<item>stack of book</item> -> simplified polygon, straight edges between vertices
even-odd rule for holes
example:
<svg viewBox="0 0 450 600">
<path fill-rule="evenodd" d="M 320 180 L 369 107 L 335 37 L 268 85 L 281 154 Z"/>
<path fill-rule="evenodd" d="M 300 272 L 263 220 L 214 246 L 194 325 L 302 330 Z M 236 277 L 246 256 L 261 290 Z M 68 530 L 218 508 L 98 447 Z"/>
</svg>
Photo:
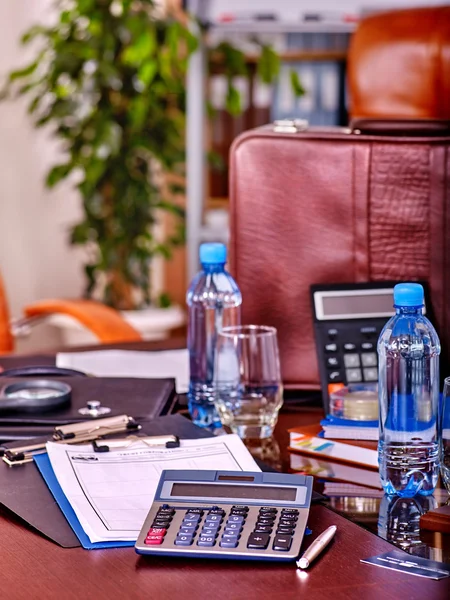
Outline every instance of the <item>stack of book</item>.
<svg viewBox="0 0 450 600">
<path fill-rule="evenodd" d="M 377 441 L 379 433 L 378 426 L 378 420 L 369 421 L 345 419 L 336 417 L 328 414 L 325 419 L 320 422 L 323 430 L 319 435 L 320 437 L 336 439 L 361 440 L 368 440 Z"/>
</svg>

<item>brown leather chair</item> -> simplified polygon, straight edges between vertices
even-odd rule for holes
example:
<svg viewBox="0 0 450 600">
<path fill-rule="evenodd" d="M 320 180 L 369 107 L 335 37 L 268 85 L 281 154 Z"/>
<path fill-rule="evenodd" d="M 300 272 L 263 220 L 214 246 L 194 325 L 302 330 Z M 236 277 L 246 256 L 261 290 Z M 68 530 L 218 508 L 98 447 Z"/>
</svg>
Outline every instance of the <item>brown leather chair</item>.
<svg viewBox="0 0 450 600">
<path fill-rule="evenodd" d="M 101 343 L 113 343 L 129 341 L 138 341 L 142 339 L 140 335 L 132 326 L 127 323 L 117 311 L 100 303 L 89 300 L 74 300 L 57 299 L 40 301 L 24 308 L 25 319 L 22 320 L 22 324 L 30 324 L 39 321 L 51 314 L 60 313 L 73 317 L 97 336 Z M 0 353 L 8 353 L 14 349 L 14 339 L 5 292 L 1 276 L 0 277 Z"/>
<path fill-rule="evenodd" d="M 373 118 L 450 119 L 450 6 L 442 6 L 392 11 L 378 14 L 363 19 L 352 38 L 348 59 L 348 79 L 350 99 L 350 118 L 369 117 Z"/>
</svg>

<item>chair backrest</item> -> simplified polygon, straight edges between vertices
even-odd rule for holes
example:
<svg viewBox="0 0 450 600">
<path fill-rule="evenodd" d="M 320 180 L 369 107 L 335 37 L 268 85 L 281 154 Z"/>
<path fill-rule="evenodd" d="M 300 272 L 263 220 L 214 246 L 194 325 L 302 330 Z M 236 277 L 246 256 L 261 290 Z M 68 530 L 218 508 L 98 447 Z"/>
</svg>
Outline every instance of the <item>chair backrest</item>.
<svg viewBox="0 0 450 600">
<path fill-rule="evenodd" d="M 8 307 L 7 300 L 3 284 L 3 281 L 0 274 L 0 353 L 12 352 L 14 344 L 13 339 L 10 328 L 10 320 Z"/>
<path fill-rule="evenodd" d="M 363 19 L 353 37 L 350 46 L 348 60 L 348 79 L 350 99 L 350 116 L 354 118 L 363 117 L 386 118 L 429 118 L 450 119 L 450 6 L 441 6 L 383 12 Z"/>
</svg>

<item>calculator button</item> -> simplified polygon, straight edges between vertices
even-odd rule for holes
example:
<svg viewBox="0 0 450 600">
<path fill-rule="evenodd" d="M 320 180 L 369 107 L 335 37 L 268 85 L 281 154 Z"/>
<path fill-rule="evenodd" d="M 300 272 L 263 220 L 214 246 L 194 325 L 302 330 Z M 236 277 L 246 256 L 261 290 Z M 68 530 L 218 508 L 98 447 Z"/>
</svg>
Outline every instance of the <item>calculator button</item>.
<svg viewBox="0 0 450 600">
<path fill-rule="evenodd" d="M 223 518 L 222 515 L 218 514 L 209 514 L 204 518 L 209 522 L 216 522 L 221 523 Z"/>
<path fill-rule="evenodd" d="M 295 514 L 289 513 L 282 513 L 280 519 L 280 520 L 282 519 L 286 521 L 287 520 L 293 522 L 295 522 L 298 518 L 299 517 Z"/>
<path fill-rule="evenodd" d="M 341 371 L 337 370 L 335 370 L 328 373 L 328 380 L 331 382 L 340 382 L 344 379 L 343 378 Z"/>
<path fill-rule="evenodd" d="M 272 518 L 258 518 L 257 523 L 259 525 L 273 525 L 273 524 L 275 520 L 275 516 Z"/>
<path fill-rule="evenodd" d="M 344 351 L 347 352 L 352 352 L 356 350 L 356 344 L 352 343 L 345 343 L 344 346 Z"/>
<path fill-rule="evenodd" d="M 249 511 L 249 507 L 245 505 L 233 505 L 231 510 L 237 509 L 241 510 L 245 510 L 247 512 Z"/>
<path fill-rule="evenodd" d="M 183 522 L 196 522 L 196 523 L 200 520 L 201 516 L 199 514 L 193 513 L 186 513 L 186 514 L 183 519 Z"/>
<path fill-rule="evenodd" d="M 295 527 L 295 523 L 293 523 L 291 527 L 285 526 L 279 526 L 276 531 L 276 534 L 292 535 L 294 533 Z"/>
<path fill-rule="evenodd" d="M 152 527 L 157 528 L 162 528 L 167 529 L 170 525 L 171 520 L 161 519 L 155 518 L 155 519 L 152 524 Z"/>
<path fill-rule="evenodd" d="M 327 330 L 328 337 L 330 340 L 334 340 L 337 336 L 338 334 L 338 330 L 334 328 L 331 328 Z"/>
<path fill-rule="evenodd" d="M 260 508 L 259 513 L 268 513 L 277 514 L 277 509 L 273 507 L 266 507 L 264 506 Z"/>
<path fill-rule="evenodd" d="M 248 511 L 243 509 L 231 509 L 230 511 L 230 515 L 234 515 L 246 517 L 248 513 Z"/>
<path fill-rule="evenodd" d="M 190 529 L 188 530 L 195 531 L 198 527 L 198 522 L 196 521 L 182 521 L 181 527 L 185 529 Z"/>
<path fill-rule="evenodd" d="M 237 531 L 240 531 L 242 528 L 242 524 L 240 523 L 236 523 L 232 522 L 232 523 L 227 522 L 225 526 L 225 529 Z"/>
<path fill-rule="evenodd" d="M 151 536 L 147 536 L 145 540 L 144 539 L 144 544 L 149 545 L 161 545 L 163 541 L 163 536 L 157 536 L 153 535 Z"/>
<path fill-rule="evenodd" d="M 201 535 L 212 536 L 217 537 L 218 533 L 218 528 L 214 528 L 204 527 L 203 528 L 200 533 Z"/>
<path fill-rule="evenodd" d="M 260 525 L 257 523 L 256 523 L 254 531 L 256 533 L 268 533 L 268 534 L 272 533 L 273 528 L 271 527 L 273 526 L 265 525 Z"/>
<path fill-rule="evenodd" d="M 210 536 L 202 535 L 198 538 L 197 545 L 200 546 L 205 546 L 210 547 L 215 545 L 215 536 Z"/>
<path fill-rule="evenodd" d="M 281 517 L 278 524 L 278 527 L 295 527 L 296 523 L 295 521 L 289 519 L 285 519 L 282 517 Z"/>
<path fill-rule="evenodd" d="M 330 344 L 326 344 L 324 347 L 326 353 L 332 353 L 337 352 L 338 348 L 336 343 L 328 343 Z"/>
<path fill-rule="evenodd" d="M 361 343 L 361 350 L 364 351 L 371 351 L 375 349 L 375 344 L 372 342 L 365 342 Z"/>
<path fill-rule="evenodd" d="M 202 509 L 198 508 L 190 508 L 186 511 L 186 515 L 196 514 L 200 516 L 200 517 L 203 516 L 204 512 Z"/>
<path fill-rule="evenodd" d="M 353 353 L 354 354 L 350 354 L 344 355 L 344 363 L 346 368 L 350 368 L 359 367 L 360 365 L 360 359 L 359 354 Z"/>
<path fill-rule="evenodd" d="M 273 545 L 273 549 L 279 551 L 289 551 L 292 541 L 292 536 L 280 534 L 276 534 L 274 540 Z"/>
<path fill-rule="evenodd" d="M 196 529 L 196 528 L 189 527 L 185 527 L 182 525 L 179 530 L 179 533 L 182 534 L 188 535 L 192 535 L 195 533 Z"/>
<path fill-rule="evenodd" d="M 340 367 L 338 357 L 334 356 L 330 356 L 332 357 L 327 357 L 326 362 L 328 367 Z"/>
<path fill-rule="evenodd" d="M 359 369 L 346 369 L 346 374 L 347 382 L 349 383 L 362 381 L 362 374 L 361 369 L 357 368 Z"/>
<path fill-rule="evenodd" d="M 377 381 L 378 379 L 378 372 L 377 368 L 364 368 L 363 370 L 364 376 L 364 380 L 367 381 Z"/>
<path fill-rule="evenodd" d="M 222 538 L 220 542 L 220 546 L 224 548 L 233 548 L 237 547 L 238 543 L 238 538 L 235 536 L 230 536 L 226 538 Z"/>
<path fill-rule="evenodd" d="M 377 331 L 376 327 L 374 327 L 366 326 L 368 327 L 364 327 L 360 328 L 360 333 L 364 335 L 365 337 L 370 338 L 377 334 Z"/>
<path fill-rule="evenodd" d="M 218 508 L 213 508 L 208 511 L 208 515 L 219 515 L 224 516 L 225 514 L 225 510 L 222 509 L 217 507 Z"/>
<path fill-rule="evenodd" d="M 159 508 L 157 514 L 159 516 L 164 516 L 171 517 L 174 515 L 175 511 L 173 508 Z"/>
<path fill-rule="evenodd" d="M 377 355 L 374 353 L 363 353 L 361 356 L 361 361 L 363 366 L 366 367 L 372 367 L 377 365 Z"/>
<path fill-rule="evenodd" d="M 153 535 L 162 536 L 163 538 L 167 531 L 165 528 L 152 528 L 154 527 L 150 528 L 147 534 L 148 536 Z"/>
<path fill-rule="evenodd" d="M 240 515 L 231 515 L 228 517 L 227 524 L 231 523 L 235 523 L 242 524 L 245 520 L 244 516 Z"/>
<path fill-rule="evenodd" d="M 223 535 L 232 536 L 236 536 L 240 537 L 240 536 L 242 529 L 243 528 L 237 529 L 231 529 L 227 527 L 226 527 L 223 532 Z"/>
<path fill-rule="evenodd" d="M 207 520 L 206 519 L 203 525 L 204 528 L 213 529 L 217 531 L 219 528 L 220 530 L 221 523 L 219 522 L 211 522 Z"/>
<path fill-rule="evenodd" d="M 297 509 L 289 508 L 286 508 L 282 509 L 282 515 L 287 514 L 292 514 L 297 515 L 299 514 L 299 510 Z"/>
<path fill-rule="evenodd" d="M 189 546 L 192 545 L 193 540 L 193 536 L 192 535 L 178 534 L 176 539 L 175 541 L 175 545 Z"/>
<path fill-rule="evenodd" d="M 266 533 L 256 533 L 252 532 L 249 536 L 247 543 L 247 548 L 260 549 L 266 549 L 268 545 L 270 539 L 270 535 Z"/>
</svg>

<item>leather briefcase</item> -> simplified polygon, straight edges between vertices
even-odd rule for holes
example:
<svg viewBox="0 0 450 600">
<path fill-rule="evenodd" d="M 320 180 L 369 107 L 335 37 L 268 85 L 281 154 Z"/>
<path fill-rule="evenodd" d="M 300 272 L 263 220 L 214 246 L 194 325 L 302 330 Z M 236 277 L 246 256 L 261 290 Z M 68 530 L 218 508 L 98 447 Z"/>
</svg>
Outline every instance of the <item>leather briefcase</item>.
<svg viewBox="0 0 450 600">
<path fill-rule="evenodd" d="M 319 382 L 309 290 L 310 285 L 348 282 L 424 280 L 428 282 L 437 327 L 443 342 L 450 340 L 450 128 L 447 122 L 386 122 L 364 120 L 349 128 L 309 128 L 295 121 L 285 121 L 246 132 L 237 138 L 232 146 L 230 160 L 230 191 L 231 215 L 230 266 L 243 294 L 243 323 L 274 325 L 278 330 L 283 380 L 287 388 L 318 389 Z"/>
</svg>

